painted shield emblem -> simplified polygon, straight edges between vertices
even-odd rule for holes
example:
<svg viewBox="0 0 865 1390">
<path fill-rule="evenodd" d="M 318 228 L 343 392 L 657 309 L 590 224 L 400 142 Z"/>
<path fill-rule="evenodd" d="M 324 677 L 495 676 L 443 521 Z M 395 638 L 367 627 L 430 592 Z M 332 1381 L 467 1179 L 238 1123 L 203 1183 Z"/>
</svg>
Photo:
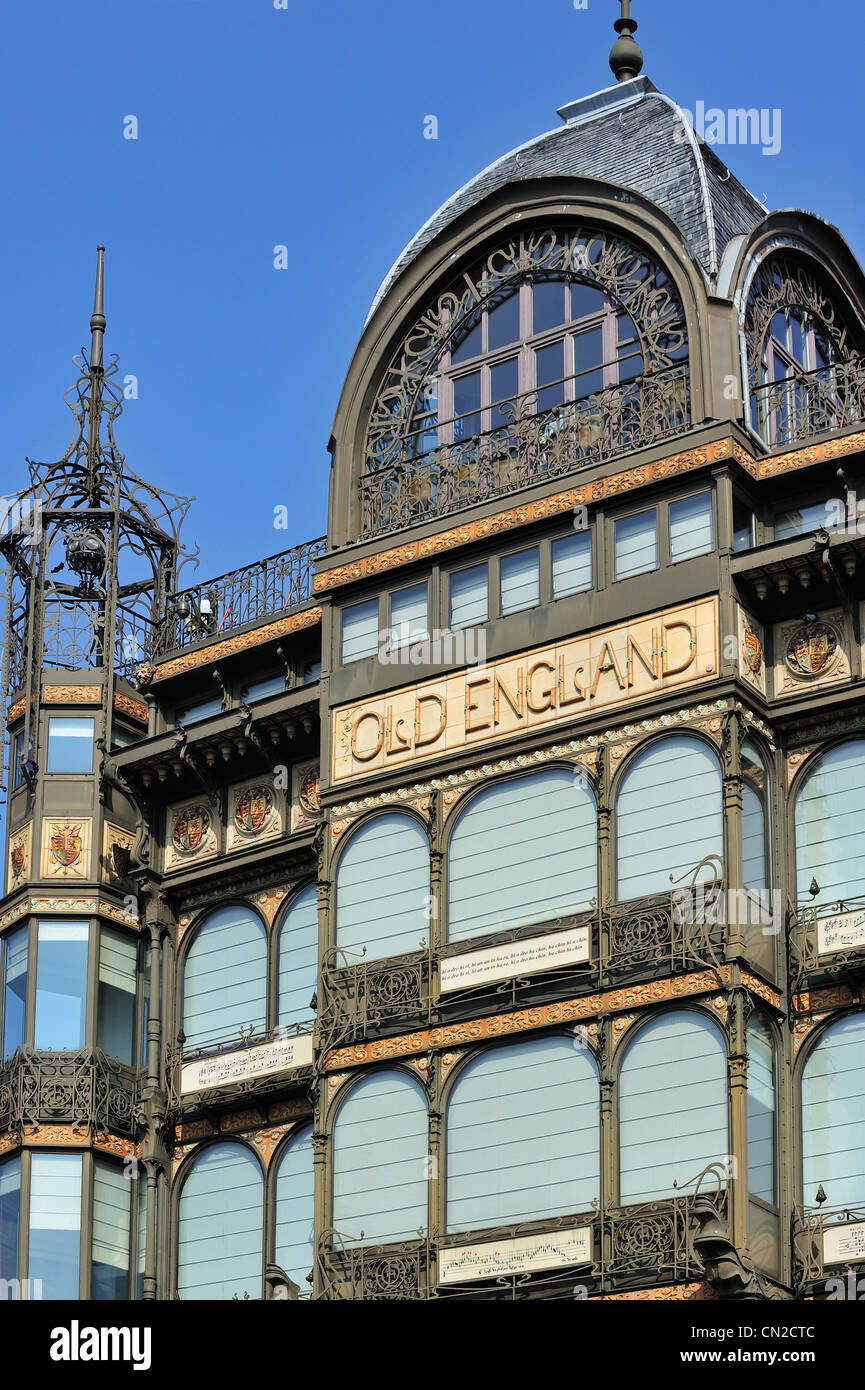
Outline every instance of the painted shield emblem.
<svg viewBox="0 0 865 1390">
<path fill-rule="evenodd" d="M 235 813 L 235 825 L 240 832 L 253 835 L 259 832 L 268 820 L 273 807 L 273 800 L 270 790 L 265 786 L 259 785 L 244 790 L 237 802 Z"/>
<path fill-rule="evenodd" d="M 13 874 L 16 877 L 20 877 L 24 869 L 26 857 L 26 852 L 25 845 L 22 843 L 12 847 L 10 854 Z"/>
<path fill-rule="evenodd" d="M 824 623 L 813 623 L 798 629 L 792 634 L 787 647 L 787 663 L 795 673 L 807 676 L 814 676 L 820 673 L 835 654 L 838 644 L 837 634 L 832 627 Z"/>
<path fill-rule="evenodd" d="M 746 626 L 744 633 L 744 640 L 743 644 L 745 660 L 747 667 L 755 676 L 759 675 L 762 665 L 763 651 L 761 642 L 755 633 Z"/>
<path fill-rule="evenodd" d="M 301 807 L 305 814 L 312 816 L 318 815 L 321 809 L 319 775 L 317 769 L 309 769 L 304 776 L 299 787 L 299 799 Z"/>
<path fill-rule="evenodd" d="M 51 853 L 55 861 L 64 867 L 71 867 L 79 859 L 82 843 L 81 836 L 69 827 L 58 828 L 50 837 Z"/>
<path fill-rule="evenodd" d="M 206 809 L 200 805 L 194 805 L 184 809 L 177 818 L 173 835 L 173 844 L 179 852 L 194 853 L 200 846 L 209 829 L 210 817 Z"/>
</svg>

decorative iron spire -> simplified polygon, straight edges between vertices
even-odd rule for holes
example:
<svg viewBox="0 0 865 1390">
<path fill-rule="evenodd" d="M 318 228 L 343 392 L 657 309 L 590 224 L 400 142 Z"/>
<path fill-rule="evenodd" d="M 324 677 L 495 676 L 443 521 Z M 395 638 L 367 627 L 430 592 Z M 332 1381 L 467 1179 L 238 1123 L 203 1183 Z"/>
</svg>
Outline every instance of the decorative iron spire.
<svg viewBox="0 0 865 1390">
<path fill-rule="evenodd" d="M 643 52 L 633 36 L 638 26 L 636 21 L 630 16 L 630 0 L 620 0 L 621 8 L 621 17 L 614 22 L 614 27 L 619 36 L 610 53 L 610 66 L 617 81 L 622 82 L 635 78 L 640 72 L 643 66 Z"/>
<path fill-rule="evenodd" d="M 88 366 L 87 411 L 88 419 L 87 442 L 87 459 L 88 491 L 91 506 L 96 505 L 101 448 L 101 423 L 103 404 L 103 340 L 106 323 L 104 312 L 104 246 L 98 245 L 97 250 L 97 267 L 93 311 L 90 321 L 91 335 L 91 350 Z"/>
</svg>

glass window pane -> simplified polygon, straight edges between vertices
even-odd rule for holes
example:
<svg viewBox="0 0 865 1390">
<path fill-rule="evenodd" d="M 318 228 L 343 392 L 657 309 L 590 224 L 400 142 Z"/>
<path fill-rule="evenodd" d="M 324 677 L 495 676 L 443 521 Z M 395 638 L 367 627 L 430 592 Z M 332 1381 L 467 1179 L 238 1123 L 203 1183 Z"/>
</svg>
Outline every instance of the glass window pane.
<svg viewBox="0 0 865 1390">
<path fill-rule="evenodd" d="M 505 615 L 539 604 L 539 551 L 537 546 L 526 550 L 502 557 L 500 563 L 500 585 L 501 613 Z"/>
<path fill-rule="evenodd" d="M 393 647 L 399 647 L 424 638 L 427 634 L 427 585 L 425 582 L 391 593 L 389 603 L 389 644 Z"/>
<path fill-rule="evenodd" d="M 0 1279 L 10 1280 L 18 1276 L 18 1246 L 20 1211 L 21 1161 L 19 1156 L 5 1161 L 0 1167 Z"/>
<path fill-rule="evenodd" d="M 305 1022 L 315 1017 L 309 1003 L 316 991 L 318 952 L 318 919 L 316 886 L 311 884 L 295 897 L 289 907 L 280 928 L 278 966 L 278 1022 L 283 1025 Z"/>
<path fill-rule="evenodd" d="M 342 661 L 346 663 L 376 654 L 379 645 L 378 634 L 379 621 L 378 617 L 379 607 L 377 598 L 351 606 L 342 611 L 342 640 L 341 645 Z"/>
<path fill-rule="evenodd" d="M 518 341 L 520 337 L 519 308 L 519 289 L 512 289 L 488 309 L 488 350 L 492 351 Z"/>
<path fill-rule="evenodd" d="M 178 1292 L 181 1299 L 202 1300 L 242 1300 L 245 1294 L 260 1300 L 262 1291 L 263 1229 L 263 1183 L 260 1165 L 247 1148 L 237 1143 L 224 1142 L 209 1146 L 196 1157 L 182 1187 L 178 1210 Z"/>
<path fill-rule="evenodd" d="M 742 763 L 745 776 L 743 791 L 742 830 L 743 886 L 755 893 L 763 893 L 767 887 L 767 848 L 766 840 L 767 820 L 766 811 L 767 779 L 759 751 L 753 743 L 746 741 L 742 748 Z"/>
<path fill-rule="evenodd" d="M 564 323 L 566 318 L 565 295 L 565 281 L 556 279 L 538 280 L 533 286 L 532 293 L 533 321 L 533 333 L 537 334 L 554 328 Z"/>
<path fill-rule="evenodd" d="M 546 1037 L 484 1051 L 461 1072 L 449 1097 L 447 1119 L 447 1230 L 451 1232 L 522 1222 L 591 1210 L 600 1193 L 600 1095 L 597 1068 L 592 1057 L 564 1037 Z"/>
<path fill-rule="evenodd" d="M 424 1163 L 429 1148 L 427 1103 L 419 1085 L 403 1072 L 383 1071 L 368 1075 L 352 1087 L 339 1107 L 333 1133 L 333 1223 L 345 1245 L 364 1245 L 417 1239 L 418 1228 L 428 1229 L 428 1185 Z"/>
<path fill-rule="evenodd" d="M 453 573 L 450 577 L 450 627 L 455 629 L 486 622 L 488 618 L 488 568 L 486 563 Z"/>
<path fill-rule="evenodd" d="M 480 409 L 481 401 L 481 372 L 477 371 L 463 377 L 458 378 L 453 382 L 454 402 L 454 439 L 458 441 L 473 437 L 481 432 L 481 423 Z"/>
<path fill-rule="evenodd" d="M 33 1153 L 31 1160 L 31 1176 L 29 1242 L 29 1279 L 42 1279 L 42 1295 L 44 1299 L 77 1301 L 79 1294 L 80 1237 L 82 1172 L 82 1159 L 80 1155 L 49 1153 L 43 1154 Z"/>
<path fill-rule="evenodd" d="M 494 931 L 538 924 L 586 911 L 597 894 L 597 814 L 593 793 L 576 782 L 570 770 L 556 768 L 526 776 L 507 779 L 482 791 L 467 803 L 452 831 L 448 854 L 448 941 L 463 940 Z"/>
<path fill-rule="evenodd" d="M 733 508 L 733 551 L 738 552 L 746 551 L 755 545 L 755 519 L 750 507 L 741 499 L 734 495 Z"/>
<path fill-rule="evenodd" d="M 94 1192 L 91 1283 L 91 1298 L 96 1301 L 105 1300 L 126 1300 L 129 1296 L 132 1178 L 126 1175 L 124 1168 L 98 1157 L 94 1161 Z"/>
<path fill-rule="evenodd" d="M 299 1287 L 302 1297 L 311 1290 L 306 1277 L 314 1268 L 313 1234 L 314 1230 L 314 1182 L 312 1132 L 311 1126 L 292 1139 L 280 1159 L 276 1177 L 275 1198 L 275 1261 Z"/>
<path fill-rule="evenodd" d="M 615 579 L 622 579 L 655 569 L 658 565 L 656 514 L 654 508 L 614 521 Z"/>
<path fill-rule="evenodd" d="M 619 1085 L 620 1199 L 623 1204 L 647 1202 L 675 1196 L 674 1180 L 681 1187 L 713 1162 L 723 1162 L 729 1153 L 727 1110 L 727 1055 L 717 1027 L 697 1014 L 682 1011 L 663 1014 L 642 1028 L 628 1047 L 621 1069 Z"/>
<path fill-rule="evenodd" d="M 537 410 L 542 411 L 554 408 L 564 402 L 564 345 L 561 341 L 536 350 L 535 355 L 536 384 L 537 388 Z"/>
<path fill-rule="evenodd" d="M 80 1050 L 85 1044 L 88 939 L 89 931 L 88 925 L 72 922 L 41 922 L 38 927 L 35 1029 L 34 1047 L 54 1051 Z"/>
<path fill-rule="evenodd" d="M 240 687 L 240 699 L 248 703 L 270 696 L 285 692 L 286 683 L 284 674 L 277 674 Z"/>
<path fill-rule="evenodd" d="M 865 1015 L 846 1016 L 828 1027 L 807 1059 L 802 1078 L 803 1195 L 806 1206 L 815 1208 L 817 1188 L 822 1185 L 827 1199 L 826 1212 L 862 1205 L 865 1200 L 865 1070 L 861 1064 L 865 1051 Z"/>
<path fill-rule="evenodd" d="M 669 506 L 670 552 L 672 561 L 679 561 L 710 552 L 714 546 L 711 492 L 707 492 L 673 502 Z"/>
<path fill-rule="evenodd" d="M 183 967 L 183 1026 L 188 1048 L 239 1041 L 241 1028 L 261 1032 L 265 1029 L 267 947 L 264 926 L 256 914 L 238 903 L 217 909 L 208 916 L 195 935 Z"/>
<path fill-rule="evenodd" d="M 136 1225 L 136 1288 L 135 1297 L 140 1301 L 143 1297 L 143 1284 L 146 1260 L 146 1235 L 148 1192 L 147 1182 L 143 1165 L 139 1165 Z M 158 1189 L 154 1189 L 153 1196 L 156 1208 L 158 1209 Z"/>
<path fill-rule="evenodd" d="M 574 338 L 574 349 L 575 399 L 580 400 L 603 389 L 603 377 L 602 364 L 604 359 L 602 330 L 600 326 L 580 332 Z"/>
<path fill-rule="evenodd" d="M 337 945 L 346 952 L 348 965 L 365 953 L 370 960 L 420 950 L 422 939 L 429 941 L 429 923 L 425 914 L 430 880 L 430 845 L 425 831 L 413 817 L 393 813 L 375 816 L 361 824 L 351 835 L 338 861 L 336 886 Z"/>
<path fill-rule="evenodd" d="M 453 363 L 466 361 L 482 352 L 482 311 L 479 307 L 460 326 L 455 336 L 455 343 L 451 351 L 451 359 Z"/>
<path fill-rule="evenodd" d="M 552 591 L 554 599 L 590 589 L 592 585 L 592 549 L 591 532 L 587 530 L 552 542 Z"/>
<path fill-rule="evenodd" d="M 322 662 L 320 660 L 305 662 L 302 669 L 301 677 L 304 684 L 314 682 L 320 679 L 322 667 Z"/>
<path fill-rule="evenodd" d="M 490 373 L 492 410 L 491 415 L 491 422 L 493 429 L 512 423 L 515 417 L 515 398 L 518 391 L 518 360 L 513 358 L 492 367 Z"/>
<path fill-rule="evenodd" d="M 12 789 L 16 790 L 25 784 L 25 780 L 21 765 L 24 758 L 24 735 L 23 730 L 15 734 L 12 743 L 11 757 L 12 777 Z"/>
<path fill-rule="evenodd" d="M 826 502 L 820 502 L 780 512 L 775 515 L 774 536 L 776 540 L 789 538 L 810 533 L 822 527 L 827 527 L 831 519 L 831 514 Z"/>
<path fill-rule="evenodd" d="M 862 865 L 865 860 L 865 741 L 857 740 L 835 746 L 820 757 L 801 785 L 795 804 L 797 898 L 823 906 L 862 894 Z M 812 898 L 809 892 L 812 877 L 816 880 L 820 891 Z"/>
<path fill-rule="evenodd" d="M 113 929 L 102 928 L 100 938 L 97 1032 L 97 1045 L 108 1055 L 131 1066 L 133 1055 L 137 984 L 137 941 Z"/>
<path fill-rule="evenodd" d="M 4 1059 L 12 1055 L 15 1049 L 24 1045 L 25 1033 L 25 1012 L 27 985 L 28 945 L 28 929 L 26 925 L 5 937 L 4 956 L 3 1045 L 2 1054 Z"/>
<path fill-rule="evenodd" d="M 619 788 L 616 805 L 616 837 L 618 898 L 623 901 L 671 891 L 671 881 L 692 873 L 707 856 L 724 857 L 723 810 L 721 771 L 717 756 L 702 740 L 683 735 L 666 737 L 650 745 L 627 769 Z"/>
<path fill-rule="evenodd" d="M 747 1025 L 748 1070 L 747 1075 L 747 1136 L 749 1193 L 771 1204 L 775 1204 L 775 1097 L 774 1050 L 771 1033 L 764 1021 L 755 1016 Z"/>
<path fill-rule="evenodd" d="M 571 318 L 577 320 L 595 314 L 603 312 L 605 308 L 604 294 L 598 289 L 580 282 L 576 282 L 571 284 Z"/>
<path fill-rule="evenodd" d="M 52 773 L 90 773 L 92 769 L 94 722 L 92 718 L 64 718 L 49 718 L 48 761 L 47 772 Z"/>
<path fill-rule="evenodd" d="M 184 727 L 221 713 L 223 706 L 222 697 L 213 697 L 190 706 L 184 707 L 177 711 L 175 722 L 177 727 Z"/>
</svg>

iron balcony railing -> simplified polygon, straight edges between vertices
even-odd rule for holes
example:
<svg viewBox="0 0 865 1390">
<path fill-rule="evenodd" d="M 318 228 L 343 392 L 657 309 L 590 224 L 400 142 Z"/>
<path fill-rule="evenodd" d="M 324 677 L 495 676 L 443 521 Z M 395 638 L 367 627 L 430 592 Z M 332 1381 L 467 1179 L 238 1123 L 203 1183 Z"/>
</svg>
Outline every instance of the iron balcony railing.
<svg viewBox="0 0 865 1390">
<path fill-rule="evenodd" d="M 810 1011 L 811 1003 L 806 994 L 810 986 L 839 979 L 846 981 L 855 974 L 865 974 L 865 895 L 859 895 L 818 906 L 808 901 L 798 903 L 789 923 L 788 937 L 791 972 L 791 988 L 798 1011 Z"/>
<path fill-rule="evenodd" d="M 416 445 L 407 439 L 397 460 L 366 472 L 360 479 L 363 536 L 410 527 L 631 452 L 650 446 L 686 431 L 691 423 L 688 365 L 607 388 L 589 396 L 539 411 L 537 391 L 520 396 L 498 411 L 514 416 L 505 423 L 463 441 L 442 444 L 427 453 L 415 454 Z"/>
<path fill-rule="evenodd" d="M 100 1049 L 86 1049 L 75 1052 L 50 1052 L 23 1047 L 0 1065 L 0 1132 L 46 1123 L 62 1123 L 99 1132 L 112 1131 L 129 1135 L 135 1133 L 138 1080 L 134 1070 L 107 1056 Z"/>
<path fill-rule="evenodd" d="M 844 1284 L 851 1268 L 861 1273 L 865 1260 L 865 1206 L 859 1204 L 848 1208 L 829 1210 L 804 1206 L 794 1207 L 792 1230 L 796 1289 L 801 1292 L 816 1292 L 821 1286 L 826 1293 L 828 1281 L 834 1279 Z M 835 1284 L 834 1298 L 861 1297 L 856 1287 L 857 1281 L 854 1276 L 852 1292 L 840 1292 Z"/>
<path fill-rule="evenodd" d="M 311 598 L 313 569 L 316 561 L 325 551 L 327 538 L 321 537 L 169 596 L 166 603 L 166 613 L 158 634 L 156 654 L 161 656 L 207 638 L 226 634 L 267 617 L 292 611 Z"/>
<path fill-rule="evenodd" d="M 768 383 L 757 388 L 752 399 L 752 425 L 769 448 L 785 447 L 825 432 L 837 431 L 851 425 L 860 424 L 865 420 L 865 358 L 855 357 L 848 361 L 806 373 L 798 373 L 778 382 Z"/>
</svg>

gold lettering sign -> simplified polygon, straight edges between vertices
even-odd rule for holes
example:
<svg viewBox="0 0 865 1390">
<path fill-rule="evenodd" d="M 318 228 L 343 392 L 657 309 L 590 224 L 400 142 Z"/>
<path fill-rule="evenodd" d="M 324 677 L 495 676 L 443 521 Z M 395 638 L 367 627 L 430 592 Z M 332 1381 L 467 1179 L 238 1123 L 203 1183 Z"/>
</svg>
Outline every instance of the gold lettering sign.
<svg viewBox="0 0 865 1390">
<path fill-rule="evenodd" d="M 711 680 L 718 675 L 718 600 L 715 596 L 601 631 L 574 637 L 549 647 L 467 669 L 334 711 L 333 780 L 338 782 L 472 748 L 518 732 L 544 728 L 601 709 L 625 705 L 669 690 Z"/>
</svg>

